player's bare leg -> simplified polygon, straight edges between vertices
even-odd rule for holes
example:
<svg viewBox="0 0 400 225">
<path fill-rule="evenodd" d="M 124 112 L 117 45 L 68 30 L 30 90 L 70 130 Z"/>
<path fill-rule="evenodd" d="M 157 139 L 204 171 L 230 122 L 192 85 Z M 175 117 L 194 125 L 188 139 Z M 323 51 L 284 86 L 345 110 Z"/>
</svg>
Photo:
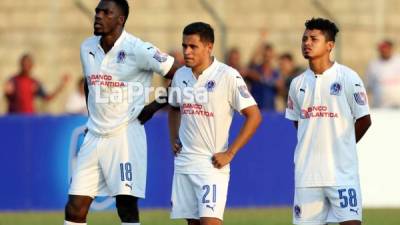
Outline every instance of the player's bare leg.
<svg viewBox="0 0 400 225">
<path fill-rule="evenodd" d="M 361 221 L 355 220 L 351 220 L 353 221 L 347 221 L 339 223 L 341 225 L 361 225 Z"/>
<path fill-rule="evenodd" d="M 200 225 L 200 220 L 194 219 L 187 219 L 188 225 Z"/>
<path fill-rule="evenodd" d="M 117 195 L 116 198 L 116 205 L 119 217 L 122 223 L 139 223 L 139 212 L 137 202 L 138 202 L 138 198 L 133 196 L 127 195 Z"/>
<path fill-rule="evenodd" d="M 88 215 L 89 208 L 93 200 L 94 199 L 89 196 L 88 196 L 69 195 L 69 198 L 67 203 L 65 207 L 65 220 L 70 222 L 79 223 L 86 223 L 87 213 Z"/>
<path fill-rule="evenodd" d="M 201 217 L 200 220 L 200 224 L 203 225 L 221 225 L 223 224 L 222 220 L 221 220 L 217 218 L 205 217 Z"/>
</svg>

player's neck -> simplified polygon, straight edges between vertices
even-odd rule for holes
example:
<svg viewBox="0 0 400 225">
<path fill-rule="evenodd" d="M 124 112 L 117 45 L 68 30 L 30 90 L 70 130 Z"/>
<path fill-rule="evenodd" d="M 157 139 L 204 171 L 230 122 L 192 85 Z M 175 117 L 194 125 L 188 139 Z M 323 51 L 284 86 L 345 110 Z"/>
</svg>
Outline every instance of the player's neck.
<svg viewBox="0 0 400 225">
<path fill-rule="evenodd" d="M 30 72 L 28 71 L 24 71 L 22 69 L 19 73 L 19 76 L 23 76 L 28 77 L 30 76 Z"/>
<path fill-rule="evenodd" d="M 192 71 L 195 76 L 197 80 L 198 78 L 203 72 L 205 70 L 213 63 L 214 58 L 211 55 L 204 63 L 196 67 L 194 67 L 193 66 Z"/>
<path fill-rule="evenodd" d="M 108 34 L 103 35 L 100 40 L 100 44 L 104 51 L 106 53 L 111 50 L 115 43 L 121 35 L 123 31 L 123 29 L 117 29 L 115 32 Z"/>
<path fill-rule="evenodd" d="M 324 58 L 320 59 L 310 59 L 309 62 L 309 66 L 312 71 L 316 74 L 322 74 L 331 67 L 334 63 L 333 61 L 332 61 L 328 58 Z"/>
</svg>

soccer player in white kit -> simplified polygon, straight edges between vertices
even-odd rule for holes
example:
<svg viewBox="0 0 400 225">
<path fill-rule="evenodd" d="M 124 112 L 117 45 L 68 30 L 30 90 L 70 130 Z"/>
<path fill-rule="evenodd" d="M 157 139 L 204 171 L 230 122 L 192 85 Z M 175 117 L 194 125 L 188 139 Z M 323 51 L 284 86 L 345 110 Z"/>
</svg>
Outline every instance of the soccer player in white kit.
<svg viewBox="0 0 400 225">
<path fill-rule="evenodd" d="M 235 155 L 253 135 L 261 121 L 261 116 L 255 101 L 248 91 L 245 83 L 238 71 L 218 61 L 212 54 L 214 39 L 214 31 L 210 25 L 202 22 L 196 22 L 186 26 L 183 31 L 183 40 L 182 44 L 185 63 L 175 74 L 169 94 L 171 109 L 169 117 L 171 144 L 176 155 L 171 202 L 172 206 L 171 219 L 186 219 L 189 225 L 221 225 L 227 196 L 229 177 L 229 164 Z M 234 111 L 240 112 L 246 119 L 241 131 L 232 144 L 228 146 L 228 135 Z M 188 93 L 206 94 L 204 99 L 192 98 Z"/>
<path fill-rule="evenodd" d="M 363 136 L 371 124 L 367 97 L 364 85 L 357 73 L 349 68 L 336 62 L 330 61 L 330 53 L 335 45 L 335 39 L 338 29 L 334 23 L 328 20 L 320 18 L 314 18 L 305 22 L 306 28 L 302 38 L 302 53 L 309 63 L 309 68 L 291 82 L 286 113 L 286 118 L 293 121 L 297 130 L 297 136 L 298 142 L 294 153 L 295 171 L 295 191 L 293 213 L 293 220 L 294 224 L 320 225 L 330 223 L 338 223 L 342 225 L 361 225 L 362 213 L 361 194 L 359 180 L 356 144 Z"/>
<path fill-rule="evenodd" d="M 86 88 L 89 117 L 87 124 L 88 130 L 78 155 L 76 168 L 73 174 L 69 192 L 69 199 L 65 209 L 65 225 L 86 224 L 86 217 L 92 201 L 95 196 L 116 196 L 116 205 L 119 216 L 123 225 L 135 225 L 139 224 L 137 200 L 145 197 L 147 154 L 146 137 L 143 125 L 138 120 L 138 116 L 143 110 L 145 102 L 145 95 L 136 90 L 134 95 L 132 88 L 143 88 L 150 87 L 153 72 L 163 75 L 167 74 L 173 63 L 173 58 L 161 52 L 154 46 L 141 40 L 125 31 L 124 26 L 129 13 L 129 7 L 126 0 L 102 0 L 97 4 L 94 25 L 94 35 L 83 42 L 80 52 L 83 71 L 86 81 Z"/>
</svg>

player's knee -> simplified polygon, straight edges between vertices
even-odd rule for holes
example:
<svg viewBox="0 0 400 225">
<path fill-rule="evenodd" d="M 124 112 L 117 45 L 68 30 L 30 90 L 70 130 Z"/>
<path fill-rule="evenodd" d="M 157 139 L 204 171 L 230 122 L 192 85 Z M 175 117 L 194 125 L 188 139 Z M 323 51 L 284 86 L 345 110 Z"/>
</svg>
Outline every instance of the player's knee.
<svg viewBox="0 0 400 225">
<path fill-rule="evenodd" d="M 119 216 L 122 222 L 131 223 L 135 223 L 139 222 L 139 216 L 138 203 L 137 205 L 138 200 L 137 198 L 133 196 L 123 195 L 120 195 L 116 196 L 116 205 L 118 213 Z"/>
<path fill-rule="evenodd" d="M 90 204 L 84 204 L 86 203 L 81 201 L 75 200 L 70 198 L 68 202 L 65 207 L 65 220 L 68 221 L 78 223 L 85 223 L 88 211 Z"/>
</svg>

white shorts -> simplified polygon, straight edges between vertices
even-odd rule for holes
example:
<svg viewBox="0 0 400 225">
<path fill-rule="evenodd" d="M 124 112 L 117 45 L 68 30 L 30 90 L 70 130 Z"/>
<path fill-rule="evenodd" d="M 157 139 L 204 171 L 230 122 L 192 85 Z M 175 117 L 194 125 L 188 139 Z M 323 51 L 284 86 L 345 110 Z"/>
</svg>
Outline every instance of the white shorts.
<svg viewBox="0 0 400 225">
<path fill-rule="evenodd" d="M 360 187 L 359 185 L 349 185 L 345 186 L 321 187 L 315 187 L 295 188 L 295 194 L 293 212 L 293 224 L 303 224 L 316 225 L 330 223 L 336 223 L 353 220 L 362 221 L 362 201 Z"/>
<path fill-rule="evenodd" d="M 147 159 L 147 155 L 146 136 L 144 128 L 137 120 L 131 122 L 128 126 L 111 136 L 105 137 L 96 136 L 89 131 L 86 135 L 77 157 L 76 166 L 72 174 L 72 179 L 69 191 L 69 195 L 100 196 L 130 195 L 142 198 L 145 198 Z"/>
<path fill-rule="evenodd" d="M 172 206 L 171 217 L 173 219 L 198 219 L 201 217 L 210 217 L 222 220 L 226 202 L 229 179 L 229 173 L 199 174 L 180 174 L 174 173 L 171 202 Z"/>
</svg>

